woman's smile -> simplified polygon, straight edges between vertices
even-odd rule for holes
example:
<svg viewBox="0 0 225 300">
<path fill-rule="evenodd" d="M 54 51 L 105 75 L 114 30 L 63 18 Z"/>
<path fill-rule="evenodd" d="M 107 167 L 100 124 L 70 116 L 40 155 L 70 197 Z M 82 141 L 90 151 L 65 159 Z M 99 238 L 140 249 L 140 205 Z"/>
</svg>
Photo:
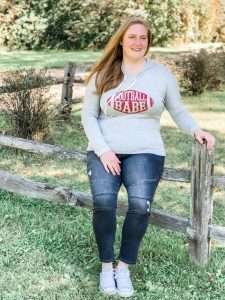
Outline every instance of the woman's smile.
<svg viewBox="0 0 225 300">
<path fill-rule="evenodd" d="M 131 25 L 125 33 L 123 37 L 122 44 L 121 42 L 123 49 L 123 57 L 125 60 L 128 59 L 143 59 L 143 58 L 146 53 L 146 52 L 148 45 L 148 34 L 146 28 L 141 24 L 133 24 L 135 25 Z"/>
</svg>

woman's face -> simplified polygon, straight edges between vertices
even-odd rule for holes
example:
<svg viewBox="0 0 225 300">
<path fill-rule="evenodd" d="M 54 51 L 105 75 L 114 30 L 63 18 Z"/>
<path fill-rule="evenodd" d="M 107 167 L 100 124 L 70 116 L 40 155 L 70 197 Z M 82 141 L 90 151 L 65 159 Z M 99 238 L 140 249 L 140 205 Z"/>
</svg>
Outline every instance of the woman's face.
<svg viewBox="0 0 225 300">
<path fill-rule="evenodd" d="M 125 33 L 123 37 L 121 45 L 122 45 L 123 51 L 123 58 L 127 58 L 127 59 L 135 61 L 142 60 L 144 57 L 148 44 L 148 34 L 147 30 L 145 26 L 141 24 L 134 24 L 129 27 Z"/>
</svg>

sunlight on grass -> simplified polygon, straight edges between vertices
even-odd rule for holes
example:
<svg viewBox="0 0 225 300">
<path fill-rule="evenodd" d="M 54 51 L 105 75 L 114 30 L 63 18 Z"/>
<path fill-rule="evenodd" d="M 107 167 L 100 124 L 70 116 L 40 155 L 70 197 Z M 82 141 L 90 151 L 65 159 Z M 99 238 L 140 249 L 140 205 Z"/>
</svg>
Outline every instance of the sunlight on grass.
<svg viewBox="0 0 225 300">
<path fill-rule="evenodd" d="M 94 51 L 63 51 L 58 50 L 38 51 L 7 51 L 0 48 L 0 67 L 1 71 L 12 70 L 20 68 L 32 67 L 35 68 L 42 68 L 46 67 L 50 68 L 63 68 L 68 61 L 76 62 L 80 64 L 87 63 L 92 63 L 96 61 L 100 54 L 100 52 Z"/>
</svg>

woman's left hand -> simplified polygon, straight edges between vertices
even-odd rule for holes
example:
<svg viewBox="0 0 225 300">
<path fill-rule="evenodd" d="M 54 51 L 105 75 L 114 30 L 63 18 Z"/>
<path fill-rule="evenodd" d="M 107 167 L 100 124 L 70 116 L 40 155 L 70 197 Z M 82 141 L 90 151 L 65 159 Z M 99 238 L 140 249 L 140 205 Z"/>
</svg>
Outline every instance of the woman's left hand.
<svg viewBox="0 0 225 300">
<path fill-rule="evenodd" d="M 201 144 L 203 144 L 205 139 L 207 145 L 207 149 L 210 151 L 212 150 L 215 144 L 215 138 L 211 133 L 204 131 L 200 129 L 196 131 L 195 130 L 194 135 L 195 139 Z"/>
</svg>

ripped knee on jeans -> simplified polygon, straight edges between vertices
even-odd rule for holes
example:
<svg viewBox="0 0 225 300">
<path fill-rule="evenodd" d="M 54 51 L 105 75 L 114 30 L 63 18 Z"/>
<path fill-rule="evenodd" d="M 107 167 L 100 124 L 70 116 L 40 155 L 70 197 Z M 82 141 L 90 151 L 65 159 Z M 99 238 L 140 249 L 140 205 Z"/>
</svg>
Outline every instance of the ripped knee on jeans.
<svg viewBox="0 0 225 300">
<path fill-rule="evenodd" d="M 129 203 L 128 212 L 131 213 L 148 214 L 150 215 L 151 209 L 151 201 L 148 199 L 140 198 L 136 197 L 131 199 L 130 199 Z"/>
</svg>

